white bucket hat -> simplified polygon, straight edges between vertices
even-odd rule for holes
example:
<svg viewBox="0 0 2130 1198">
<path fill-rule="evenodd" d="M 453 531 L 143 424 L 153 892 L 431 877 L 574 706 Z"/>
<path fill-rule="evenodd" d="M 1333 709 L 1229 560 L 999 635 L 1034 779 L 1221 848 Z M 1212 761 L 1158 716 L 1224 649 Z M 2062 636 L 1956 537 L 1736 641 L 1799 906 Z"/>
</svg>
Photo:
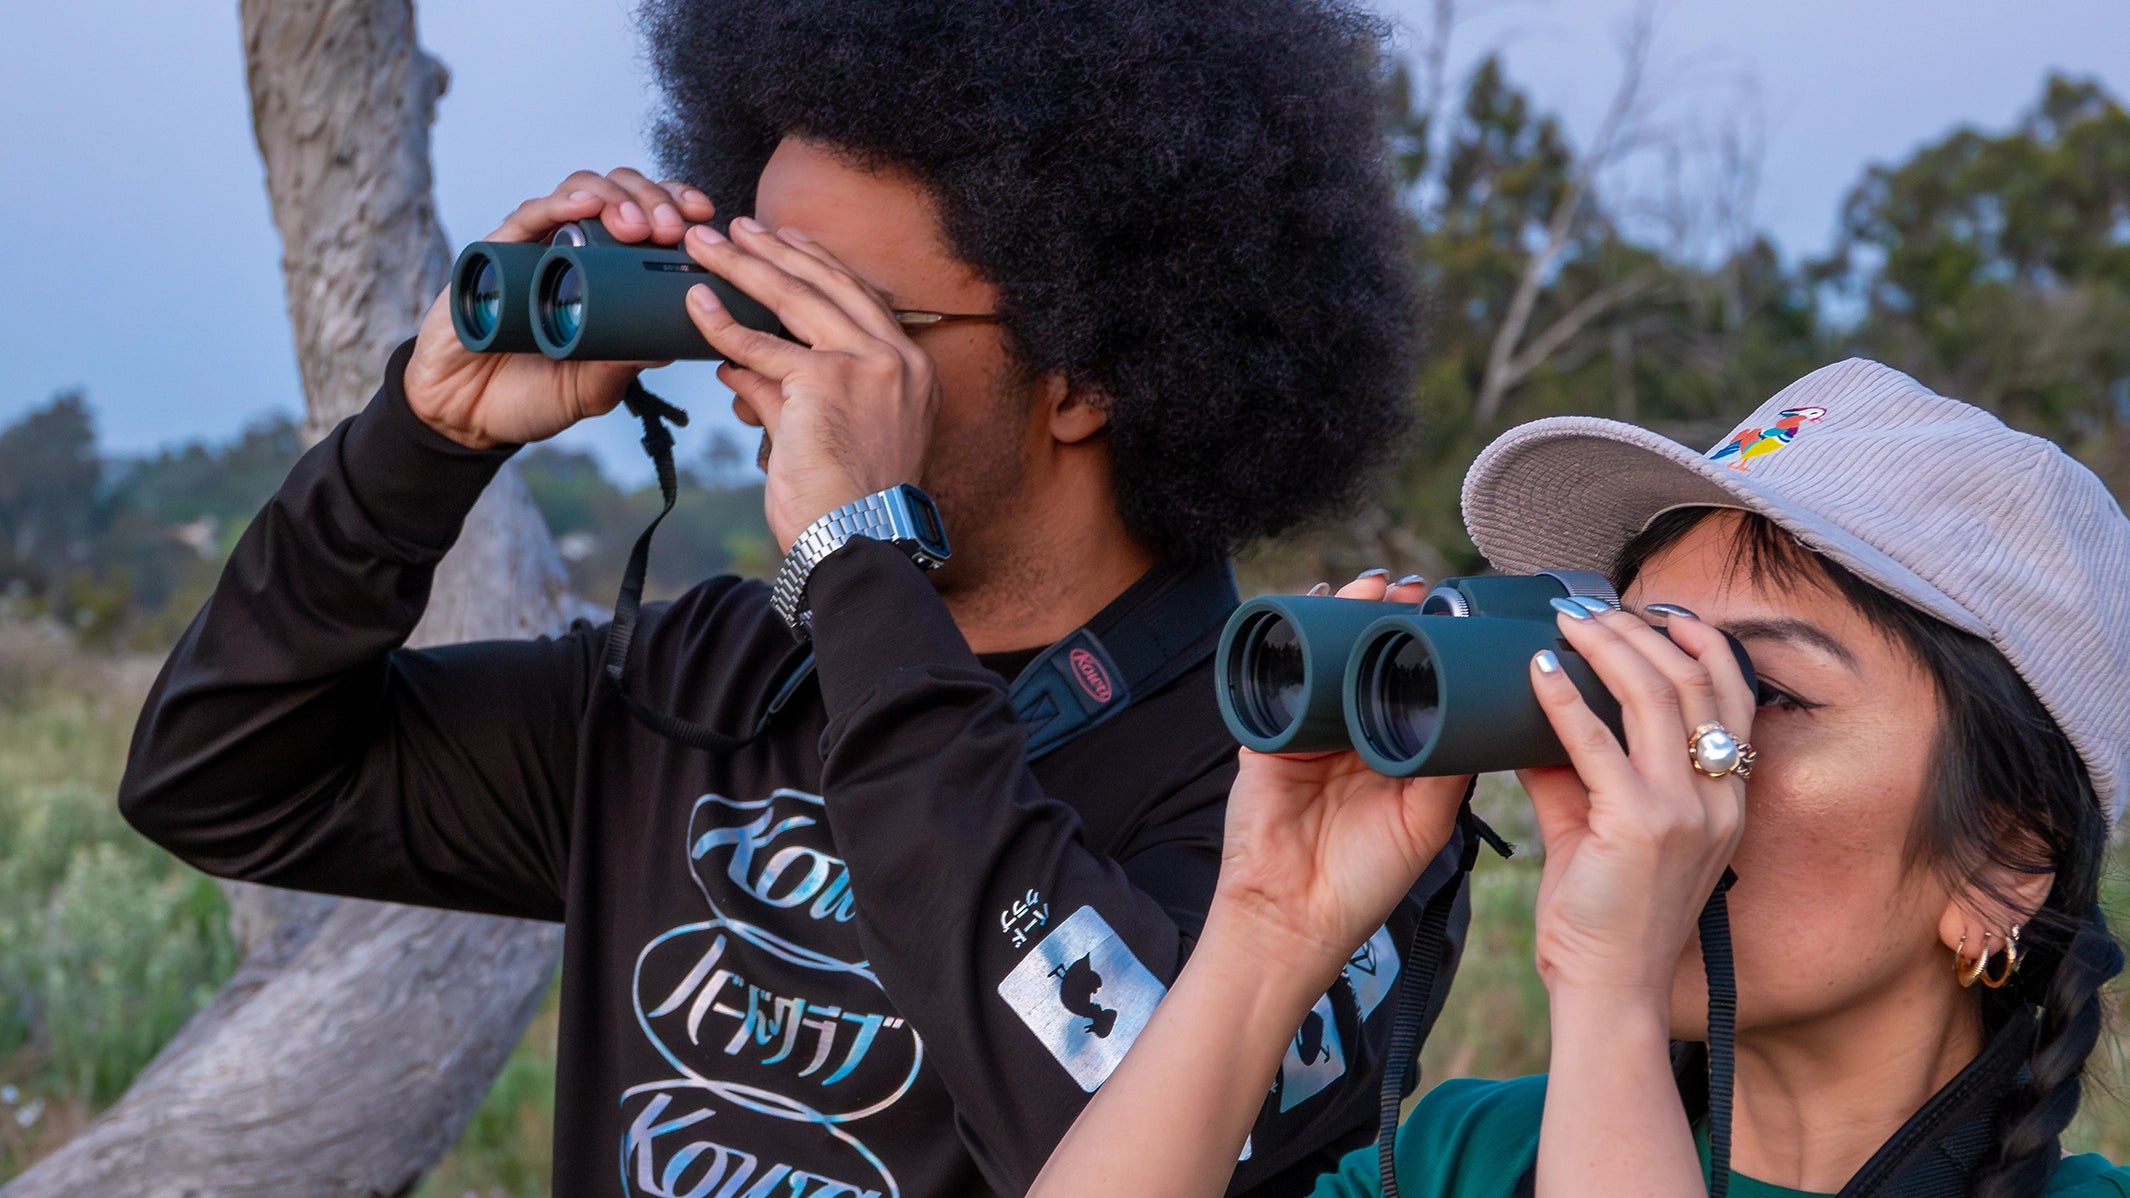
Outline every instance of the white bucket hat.
<svg viewBox="0 0 2130 1198">
<path fill-rule="evenodd" d="M 1480 454 L 1464 481 L 1463 519 L 1478 548 L 1498 570 L 1519 574 L 1554 568 L 1609 571 L 1619 551 L 1658 515 L 1683 506 L 1718 506 L 1757 512 L 1870 583 L 1950 625 L 1988 639 L 2028 683 L 2080 754 L 2111 823 L 2121 812 L 2130 771 L 2130 521 L 2099 479 L 2051 442 L 2009 428 L 1983 409 L 1935 394 L 1908 376 L 1878 363 L 1856 358 L 1817 370 L 1775 395 L 1706 455 L 1634 425 L 1586 416 L 1544 419 L 1508 431 Z"/>
</svg>

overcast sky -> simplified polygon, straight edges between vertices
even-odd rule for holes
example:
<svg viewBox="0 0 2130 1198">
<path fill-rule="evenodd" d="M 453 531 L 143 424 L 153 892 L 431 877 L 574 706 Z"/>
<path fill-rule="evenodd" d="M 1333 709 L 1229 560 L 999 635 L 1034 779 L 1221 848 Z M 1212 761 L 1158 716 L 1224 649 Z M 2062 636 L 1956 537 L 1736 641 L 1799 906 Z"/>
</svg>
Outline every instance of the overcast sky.
<svg viewBox="0 0 2130 1198">
<path fill-rule="evenodd" d="M 249 124 L 235 5 L 72 0 L 13 6 L 0 48 L 0 163 L 18 198 L 0 273 L 0 426 L 64 388 L 85 387 L 106 448 L 129 453 L 193 437 L 225 438 L 262 413 L 301 410 L 273 228 Z M 2120 97 L 2130 94 L 2130 0 L 1673 0 L 1660 11 L 1659 79 L 1686 91 L 1685 111 L 1728 102 L 1736 80 L 1751 79 L 1765 117 L 1766 157 L 1757 215 L 1793 258 L 1825 249 L 1839 199 L 1868 163 L 1894 161 L 1960 123 L 2002 128 L 2033 100 L 2050 68 L 2099 76 Z M 626 0 L 427 0 L 419 5 L 422 40 L 452 71 L 432 142 L 440 210 L 453 246 L 484 232 L 523 197 L 547 191 L 572 169 L 647 162 L 642 133 L 653 103 Z M 1497 0 L 1457 30 L 1460 60 L 1500 49 L 1514 78 L 1581 133 L 1593 125 L 1617 78 L 1616 33 L 1634 0 Z M 619 416 L 565 434 L 629 478 L 647 477 L 630 422 Z M 704 365 L 682 365 L 654 386 L 731 428 L 728 402 Z M 708 421 L 699 420 L 681 452 L 699 452 Z M 1389 11 L 1415 20 L 1426 4 L 1407 1 Z"/>
</svg>

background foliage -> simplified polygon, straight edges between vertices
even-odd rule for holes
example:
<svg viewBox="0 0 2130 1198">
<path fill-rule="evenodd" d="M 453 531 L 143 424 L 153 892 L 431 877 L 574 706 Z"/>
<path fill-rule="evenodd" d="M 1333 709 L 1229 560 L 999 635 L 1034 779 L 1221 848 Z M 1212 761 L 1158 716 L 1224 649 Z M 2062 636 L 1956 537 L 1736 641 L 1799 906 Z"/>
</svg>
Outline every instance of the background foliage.
<svg viewBox="0 0 2130 1198">
<path fill-rule="evenodd" d="M 2130 113 L 2092 82 L 2056 76 L 2007 130 L 1956 129 L 1898 164 L 1870 168 L 1842 206 L 1839 237 L 1824 258 L 1787 261 L 1752 224 L 1753 130 L 1727 104 L 1658 94 L 1631 44 L 1617 97 L 1590 145 L 1577 148 L 1491 58 L 1454 82 L 1427 55 L 1389 70 L 1384 120 L 1409 206 L 1411 247 L 1433 299 L 1414 400 L 1425 421 L 1369 509 L 1253 552 L 1243 566 L 1252 586 L 1289 588 L 1380 564 L 1437 576 L 1481 567 L 1457 517 L 1457 484 L 1476 450 L 1509 425 L 1540 416 L 1583 412 L 1634 420 L 1694 444 L 1714 443 L 1744 412 L 1805 371 L 1851 353 L 1879 358 L 2068 447 L 2123 495 L 2130 471 Z M 125 830 L 111 803 L 133 715 L 160 656 L 193 614 L 235 539 L 298 453 L 289 421 L 264 420 L 227 445 L 194 444 L 135 459 L 99 454 L 88 398 L 69 392 L 0 431 L 0 1180 L 60 1142 L 115 1096 L 234 966 L 219 890 Z M 1424 1056 L 1427 1074 L 1514 1075 L 1544 1066 L 1545 999 L 1530 968 L 1535 861 L 1485 862 L 1475 877 L 1473 938 L 1450 1005 Z M 546 1195 L 552 1127 L 555 1017 L 551 1000 L 424 1194 Z M 683 472 L 682 502 L 661 530 L 650 589 L 672 595 L 711 572 L 765 573 L 774 562 L 756 484 L 733 484 L 743 451 L 723 442 Z M 611 596 L 630 542 L 656 509 L 655 491 L 616 485 L 587 454 L 541 447 L 517 458 L 583 596 Z M 2130 1119 L 2117 1090 L 2092 1095 L 2071 1144 L 2130 1157 Z M 1513 835 L 1526 818 L 1512 784 L 1489 780 L 1488 816 Z M 2110 1037 L 2097 1067 L 2105 1084 L 2125 1079 L 2122 1040 Z M 2120 872 L 2109 889 L 2118 928 L 2129 914 Z M 1683 105 L 1716 111 L 1714 124 L 1678 115 Z"/>
</svg>

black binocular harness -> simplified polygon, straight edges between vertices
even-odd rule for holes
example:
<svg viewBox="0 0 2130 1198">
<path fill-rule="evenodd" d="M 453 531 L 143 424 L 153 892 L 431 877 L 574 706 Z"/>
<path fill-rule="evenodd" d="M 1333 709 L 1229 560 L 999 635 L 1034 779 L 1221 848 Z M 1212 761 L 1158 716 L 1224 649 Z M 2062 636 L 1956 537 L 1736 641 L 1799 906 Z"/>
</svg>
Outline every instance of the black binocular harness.
<svg viewBox="0 0 2130 1198">
<path fill-rule="evenodd" d="M 1088 624 L 1051 646 L 1024 668 L 1008 688 L 1009 705 L 1029 730 L 1025 759 L 1032 762 L 1122 712 L 1134 693 L 1151 695 L 1213 655 L 1223 623 L 1240 601 L 1232 574 L 1224 564 L 1189 568 L 1160 564 Z M 1994 1146 L 1998 1111 L 2020 1076 L 2035 1030 L 2031 1020 L 2013 1019 L 1997 1030 L 1981 1053 L 1896 1132 L 1846 1185 L 1837 1198 L 1959 1198 Z M 678 497 L 672 435 L 663 422 L 686 426 L 687 414 L 632 380 L 622 402 L 643 425 L 642 445 L 654 463 L 663 506 L 635 541 L 624 572 L 603 656 L 602 673 L 634 719 L 661 736 L 698 749 L 729 752 L 756 740 L 814 672 L 813 654 L 800 649 L 751 730 L 734 736 L 656 709 L 630 695 L 624 683 L 628 653 L 637 626 L 651 539 Z M 1377 1148 L 1384 1198 L 1399 1198 L 1393 1149 L 1403 1100 L 1419 1086 L 1419 1037 L 1436 990 L 1455 966 L 1448 923 L 1483 843 L 1506 859 L 1515 849 L 1472 812 L 1468 788 L 1449 851 L 1458 853 L 1458 871 L 1428 898 L 1406 954 L 1379 1103 Z M 1726 896 L 1736 877 L 1727 869 L 1702 909 L 1697 928 L 1709 991 L 1708 1042 L 1673 1044 L 1673 1071 L 1690 1120 L 1707 1120 L 1711 1198 L 1725 1198 L 1728 1192 L 1737 995 Z M 1109 697 L 1099 702 L 1073 680 L 1075 654 L 1092 655 L 1113 682 Z M 1535 1165 L 1518 1180 L 1517 1198 L 1535 1193 Z"/>
</svg>

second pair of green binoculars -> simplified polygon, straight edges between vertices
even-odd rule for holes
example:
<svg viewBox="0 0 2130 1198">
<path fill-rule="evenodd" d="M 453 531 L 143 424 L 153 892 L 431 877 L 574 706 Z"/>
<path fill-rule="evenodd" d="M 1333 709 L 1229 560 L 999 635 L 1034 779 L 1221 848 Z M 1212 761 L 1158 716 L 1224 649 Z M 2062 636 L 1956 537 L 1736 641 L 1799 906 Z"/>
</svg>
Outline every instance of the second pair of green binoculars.
<svg viewBox="0 0 2130 1198">
<path fill-rule="evenodd" d="M 1226 723 L 1241 745 L 1262 753 L 1298 753 L 1353 749 L 1375 771 L 1394 777 L 1460 775 L 1564 764 L 1569 759 L 1532 691 L 1528 663 L 1541 650 L 1553 651 L 1594 712 L 1620 736 L 1620 707 L 1583 658 L 1561 640 L 1552 601 L 1579 597 L 1618 607 L 1617 594 L 1604 576 L 1585 571 L 1555 571 L 1525 576 L 1448 578 L 1416 605 L 1306 596 L 1265 596 L 1241 604 L 1222 632 L 1216 659 L 1217 700 Z M 1751 687 L 1755 681 L 1742 645 L 1729 640 Z"/>
<path fill-rule="evenodd" d="M 475 242 L 461 252 L 452 270 L 450 308 L 460 343 L 472 352 L 541 353 L 555 360 L 664 361 L 723 357 L 702 336 L 685 309 L 685 294 L 693 285 L 708 284 L 738 323 L 763 332 L 784 336 L 779 320 L 765 306 L 697 263 L 683 250 L 651 243 L 625 243 L 614 239 L 596 219 L 563 225 L 548 243 Z"/>
</svg>

